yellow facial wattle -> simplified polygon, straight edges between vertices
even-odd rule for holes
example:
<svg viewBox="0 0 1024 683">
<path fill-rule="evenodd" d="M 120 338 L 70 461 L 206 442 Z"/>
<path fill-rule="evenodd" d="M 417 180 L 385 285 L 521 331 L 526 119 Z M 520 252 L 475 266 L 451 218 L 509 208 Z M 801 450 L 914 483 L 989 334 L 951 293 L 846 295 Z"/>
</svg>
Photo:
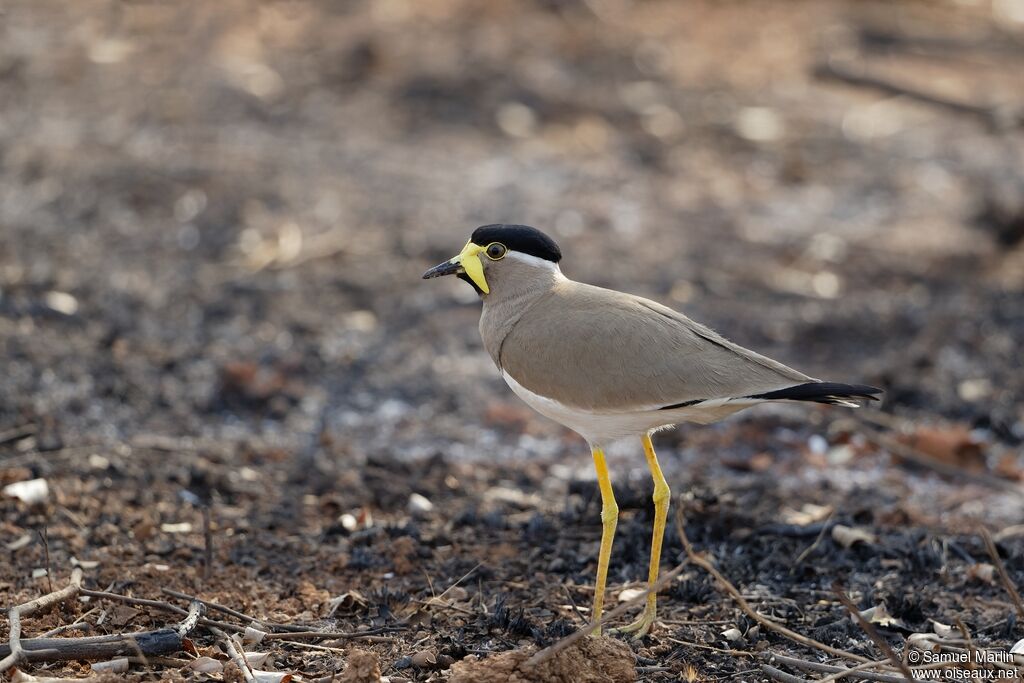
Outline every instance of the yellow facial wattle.
<svg viewBox="0 0 1024 683">
<path fill-rule="evenodd" d="M 479 246 L 470 241 L 465 246 L 458 256 L 452 259 L 452 263 L 459 263 L 472 281 L 484 294 L 489 293 L 489 287 L 485 279 L 483 267 L 479 254 L 485 251 L 486 247 Z"/>
</svg>

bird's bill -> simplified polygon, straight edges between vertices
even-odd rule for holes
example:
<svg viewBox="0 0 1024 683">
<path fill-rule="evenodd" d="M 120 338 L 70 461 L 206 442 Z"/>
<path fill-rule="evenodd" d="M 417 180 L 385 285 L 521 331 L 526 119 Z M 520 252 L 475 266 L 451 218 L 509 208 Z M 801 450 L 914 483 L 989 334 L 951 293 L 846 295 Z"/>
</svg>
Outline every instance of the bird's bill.
<svg viewBox="0 0 1024 683">
<path fill-rule="evenodd" d="M 479 256 L 486 248 L 469 241 L 458 255 L 430 269 L 423 274 L 423 279 L 427 279 L 449 275 L 466 274 L 477 287 L 484 293 L 489 293 L 489 288 L 484 275 L 482 263 Z"/>
</svg>

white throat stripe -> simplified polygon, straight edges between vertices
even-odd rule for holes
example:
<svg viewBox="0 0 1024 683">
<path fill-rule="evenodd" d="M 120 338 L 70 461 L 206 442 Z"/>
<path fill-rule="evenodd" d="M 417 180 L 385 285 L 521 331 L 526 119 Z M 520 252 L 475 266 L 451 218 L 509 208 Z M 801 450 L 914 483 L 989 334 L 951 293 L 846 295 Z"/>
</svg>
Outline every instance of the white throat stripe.
<svg viewBox="0 0 1024 683">
<path fill-rule="evenodd" d="M 558 264 L 554 262 L 510 249 L 507 253 L 506 258 L 511 258 L 532 266 L 546 268 L 560 273 L 560 268 Z"/>
</svg>

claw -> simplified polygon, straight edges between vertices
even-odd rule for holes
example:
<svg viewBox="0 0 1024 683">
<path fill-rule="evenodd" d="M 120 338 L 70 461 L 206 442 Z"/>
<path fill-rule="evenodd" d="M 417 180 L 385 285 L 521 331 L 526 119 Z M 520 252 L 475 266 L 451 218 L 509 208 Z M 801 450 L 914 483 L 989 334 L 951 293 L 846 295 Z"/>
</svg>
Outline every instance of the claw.
<svg viewBox="0 0 1024 683">
<path fill-rule="evenodd" d="M 632 640 L 640 640 L 646 636 L 650 631 L 656 619 L 656 613 L 646 608 L 639 618 L 630 624 L 619 628 L 613 629 L 613 633 L 618 634 L 632 634 Z"/>
</svg>

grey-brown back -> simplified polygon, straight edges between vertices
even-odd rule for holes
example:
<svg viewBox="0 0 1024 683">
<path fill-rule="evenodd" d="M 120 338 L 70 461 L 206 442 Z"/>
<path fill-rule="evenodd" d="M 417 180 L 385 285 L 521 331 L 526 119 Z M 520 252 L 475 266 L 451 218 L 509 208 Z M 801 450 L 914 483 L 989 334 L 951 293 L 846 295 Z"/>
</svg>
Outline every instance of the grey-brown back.
<svg viewBox="0 0 1024 683">
<path fill-rule="evenodd" d="M 526 389 L 569 406 L 594 411 L 609 411 L 649 409 L 693 401 L 748 396 L 814 380 L 791 368 L 729 342 L 715 332 L 662 305 L 639 297 L 561 278 L 523 302 L 498 302 L 485 309 L 480 328 L 488 351 L 502 369 Z"/>
</svg>

